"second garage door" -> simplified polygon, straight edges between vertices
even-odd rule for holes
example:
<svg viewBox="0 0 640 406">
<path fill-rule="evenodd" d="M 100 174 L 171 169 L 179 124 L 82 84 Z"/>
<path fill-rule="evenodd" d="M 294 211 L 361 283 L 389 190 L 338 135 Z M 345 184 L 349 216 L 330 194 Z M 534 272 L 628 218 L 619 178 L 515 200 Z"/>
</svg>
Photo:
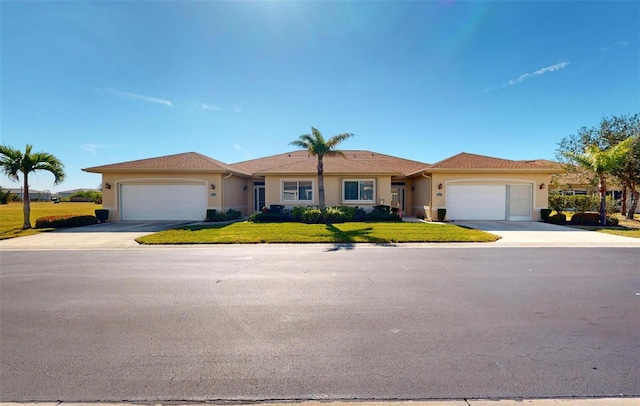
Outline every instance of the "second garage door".
<svg viewBox="0 0 640 406">
<path fill-rule="evenodd" d="M 450 185 L 447 189 L 446 203 L 447 217 L 452 220 L 531 220 L 532 186 L 528 184 L 518 185 L 496 184 L 486 184 L 484 185 Z"/>
<path fill-rule="evenodd" d="M 120 215 L 122 220 L 177 220 L 200 221 L 206 216 L 207 202 L 207 187 L 203 184 L 162 185 L 158 184 L 122 184 L 120 188 Z"/>
</svg>

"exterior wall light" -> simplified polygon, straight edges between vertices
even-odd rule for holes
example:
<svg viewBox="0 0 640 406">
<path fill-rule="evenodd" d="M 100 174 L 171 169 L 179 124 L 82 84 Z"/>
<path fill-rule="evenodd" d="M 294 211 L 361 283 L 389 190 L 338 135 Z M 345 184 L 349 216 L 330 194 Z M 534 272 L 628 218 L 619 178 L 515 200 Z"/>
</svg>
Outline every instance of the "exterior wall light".
<svg viewBox="0 0 640 406">
<path fill-rule="evenodd" d="M 107 182 L 106 184 L 105 182 L 105 188 L 107 189 L 111 189 L 111 185 Z"/>
<path fill-rule="evenodd" d="M 540 190 L 541 188 L 541 190 L 545 188 L 545 184 L 543 183 L 541 183 L 539 187 Z"/>
<path fill-rule="evenodd" d="M 438 189 L 442 189 L 443 187 L 442 183 L 439 183 L 438 185 Z"/>
<path fill-rule="evenodd" d="M 213 190 L 215 190 L 215 184 L 211 183 L 210 188 Z"/>
</svg>

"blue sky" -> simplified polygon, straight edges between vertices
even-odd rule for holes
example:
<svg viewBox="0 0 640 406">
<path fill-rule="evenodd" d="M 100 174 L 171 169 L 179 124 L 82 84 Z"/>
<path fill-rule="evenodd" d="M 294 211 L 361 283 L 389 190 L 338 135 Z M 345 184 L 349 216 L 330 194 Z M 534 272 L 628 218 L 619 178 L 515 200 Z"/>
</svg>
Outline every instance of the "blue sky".
<svg viewBox="0 0 640 406">
<path fill-rule="evenodd" d="M 1 43 L 0 142 L 22 149 L 28 143 L 63 160 L 68 180 L 54 187 L 52 175 L 43 173 L 31 178 L 31 188 L 58 191 L 100 185 L 100 175 L 83 173 L 80 168 L 191 151 L 230 163 L 294 150 L 288 143 L 316 126 L 326 137 L 347 131 L 356 135 L 340 145 L 344 149 L 363 149 L 433 163 L 462 151 L 511 159 L 553 158 L 558 141 L 582 127 L 596 125 L 602 117 L 640 111 L 640 2 L 555 1 L 551 2 L 504 1 L 500 2 L 381 2 L 277 1 L 255 2 L 180 1 L 22 2 L 0 1 Z M 1 186 L 20 187 L 1 176 Z"/>
</svg>

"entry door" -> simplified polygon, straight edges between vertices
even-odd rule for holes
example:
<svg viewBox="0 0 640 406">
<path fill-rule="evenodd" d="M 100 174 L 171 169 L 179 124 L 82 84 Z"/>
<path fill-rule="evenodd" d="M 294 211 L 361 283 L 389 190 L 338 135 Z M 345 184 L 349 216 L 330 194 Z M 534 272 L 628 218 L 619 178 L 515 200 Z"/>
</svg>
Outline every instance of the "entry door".
<svg viewBox="0 0 640 406">
<path fill-rule="evenodd" d="M 396 187 L 392 186 L 391 193 L 391 207 L 398 208 L 404 213 L 406 212 L 405 203 L 405 187 Z"/>
<path fill-rule="evenodd" d="M 266 205 L 265 194 L 265 186 L 261 185 L 257 186 L 254 186 L 254 212 L 260 212 L 265 205 Z"/>
<path fill-rule="evenodd" d="M 507 189 L 509 206 L 508 205 L 509 220 L 514 221 L 526 221 L 531 220 L 532 208 L 532 185 L 508 185 Z"/>
</svg>

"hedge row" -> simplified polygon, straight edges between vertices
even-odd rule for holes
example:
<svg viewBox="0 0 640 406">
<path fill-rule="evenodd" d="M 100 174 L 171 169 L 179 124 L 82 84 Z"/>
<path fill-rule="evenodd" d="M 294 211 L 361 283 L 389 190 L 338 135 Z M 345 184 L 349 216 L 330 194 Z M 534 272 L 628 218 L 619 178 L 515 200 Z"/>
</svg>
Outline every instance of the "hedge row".
<svg viewBox="0 0 640 406">
<path fill-rule="evenodd" d="M 50 216 L 38 218 L 35 224 L 35 228 L 62 228 L 77 227 L 89 225 L 98 224 L 98 220 L 95 216 L 87 215 L 57 215 L 53 216 Z"/>
<path fill-rule="evenodd" d="M 373 207 L 373 212 L 367 213 L 363 208 L 347 206 L 328 207 L 323 211 L 314 206 L 297 206 L 288 211 L 283 205 L 272 205 L 269 209 L 265 209 L 260 213 L 251 214 L 246 221 L 260 223 L 295 221 L 312 224 L 333 223 L 338 223 L 350 221 L 400 221 L 398 215 L 391 210 L 390 206 L 379 205 Z"/>
</svg>

